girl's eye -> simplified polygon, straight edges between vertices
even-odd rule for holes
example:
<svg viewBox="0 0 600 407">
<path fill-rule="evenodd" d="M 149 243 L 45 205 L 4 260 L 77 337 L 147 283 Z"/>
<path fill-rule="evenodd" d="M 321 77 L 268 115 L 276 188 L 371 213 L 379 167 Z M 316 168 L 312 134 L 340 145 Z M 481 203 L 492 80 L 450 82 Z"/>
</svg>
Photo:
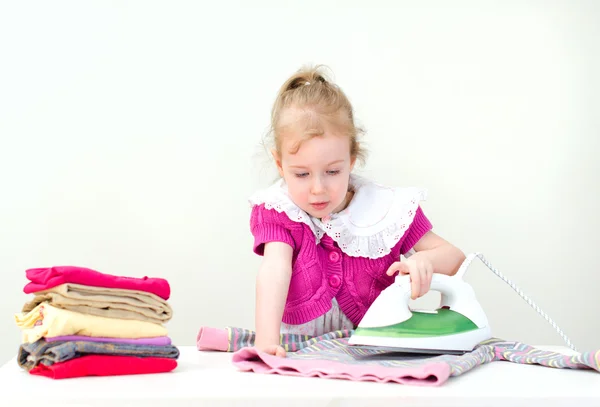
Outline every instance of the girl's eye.
<svg viewBox="0 0 600 407">
<path fill-rule="evenodd" d="M 340 173 L 340 171 L 338 170 L 334 170 L 326 172 L 330 175 L 336 175 Z"/>
<path fill-rule="evenodd" d="M 305 177 L 309 174 L 307 173 L 296 173 L 296 175 L 295 173 L 296 177 L 301 178 Z"/>
</svg>

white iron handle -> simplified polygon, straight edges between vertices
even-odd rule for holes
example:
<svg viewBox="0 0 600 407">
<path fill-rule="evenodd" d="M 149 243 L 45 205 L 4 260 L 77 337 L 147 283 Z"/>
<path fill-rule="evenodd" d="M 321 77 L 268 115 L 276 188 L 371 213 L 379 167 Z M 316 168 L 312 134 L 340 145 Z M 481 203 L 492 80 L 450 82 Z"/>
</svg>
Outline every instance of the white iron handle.
<svg viewBox="0 0 600 407">
<path fill-rule="evenodd" d="M 433 273 L 430 290 L 437 291 L 450 297 L 457 295 L 471 295 L 472 291 L 468 285 L 460 278 L 437 273 Z M 395 280 L 395 283 L 405 288 L 408 292 L 409 298 L 412 291 L 410 275 L 398 275 Z"/>
</svg>

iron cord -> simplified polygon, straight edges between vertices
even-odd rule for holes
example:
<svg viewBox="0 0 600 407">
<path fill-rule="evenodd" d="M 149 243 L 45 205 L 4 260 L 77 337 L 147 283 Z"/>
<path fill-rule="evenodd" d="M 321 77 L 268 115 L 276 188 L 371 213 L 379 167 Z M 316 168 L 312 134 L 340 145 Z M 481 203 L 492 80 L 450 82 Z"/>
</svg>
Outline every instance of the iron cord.
<svg viewBox="0 0 600 407">
<path fill-rule="evenodd" d="M 477 258 L 483 262 L 491 271 L 506 283 L 516 292 L 534 309 L 555 329 L 570 348 L 575 351 L 578 352 L 576 348 L 571 341 L 557 324 L 538 306 L 526 295 L 523 292 L 516 284 L 506 277 L 489 263 L 481 253 L 476 252 L 468 255 L 461 265 L 456 274 L 457 277 L 462 277 L 473 260 Z"/>
</svg>

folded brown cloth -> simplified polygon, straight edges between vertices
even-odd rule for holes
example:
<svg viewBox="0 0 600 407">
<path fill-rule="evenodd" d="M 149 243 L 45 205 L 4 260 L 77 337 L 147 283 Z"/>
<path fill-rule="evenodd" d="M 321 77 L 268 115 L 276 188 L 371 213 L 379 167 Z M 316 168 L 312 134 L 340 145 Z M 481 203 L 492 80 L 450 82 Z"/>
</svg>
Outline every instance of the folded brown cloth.
<svg viewBox="0 0 600 407">
<path fill-rule="evenodd" d="M 22 312 L 28 313 L 42 302 L 47 302 L 54 307 L 81 313 L 110 318 L 137 320 L 162 324 L 172 319 L 172 309 L 166 301 L 154 294 L 148 292 L 131 290 L 106 288 L 67 283 L 47 290 L 36 292 L 34 298 L 23 306 Z"/>
</svg>

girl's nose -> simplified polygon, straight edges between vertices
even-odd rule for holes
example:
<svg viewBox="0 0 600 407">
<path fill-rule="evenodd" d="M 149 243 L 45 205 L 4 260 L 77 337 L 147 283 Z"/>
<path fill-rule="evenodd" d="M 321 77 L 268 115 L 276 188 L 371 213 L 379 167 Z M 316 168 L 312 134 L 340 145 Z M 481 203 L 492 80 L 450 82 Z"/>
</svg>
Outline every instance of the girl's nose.
<svg viewBox="0 0 600 407">
<path fill-rule="evenodd" d="M 321 177 L 315 177 L 313 180 L 311 187 L 311 192 L 316 195 L 317 195 L 323 192 L 324 191 L 324 187 L 323 183 L 320 178 Z"/>
</svg>

